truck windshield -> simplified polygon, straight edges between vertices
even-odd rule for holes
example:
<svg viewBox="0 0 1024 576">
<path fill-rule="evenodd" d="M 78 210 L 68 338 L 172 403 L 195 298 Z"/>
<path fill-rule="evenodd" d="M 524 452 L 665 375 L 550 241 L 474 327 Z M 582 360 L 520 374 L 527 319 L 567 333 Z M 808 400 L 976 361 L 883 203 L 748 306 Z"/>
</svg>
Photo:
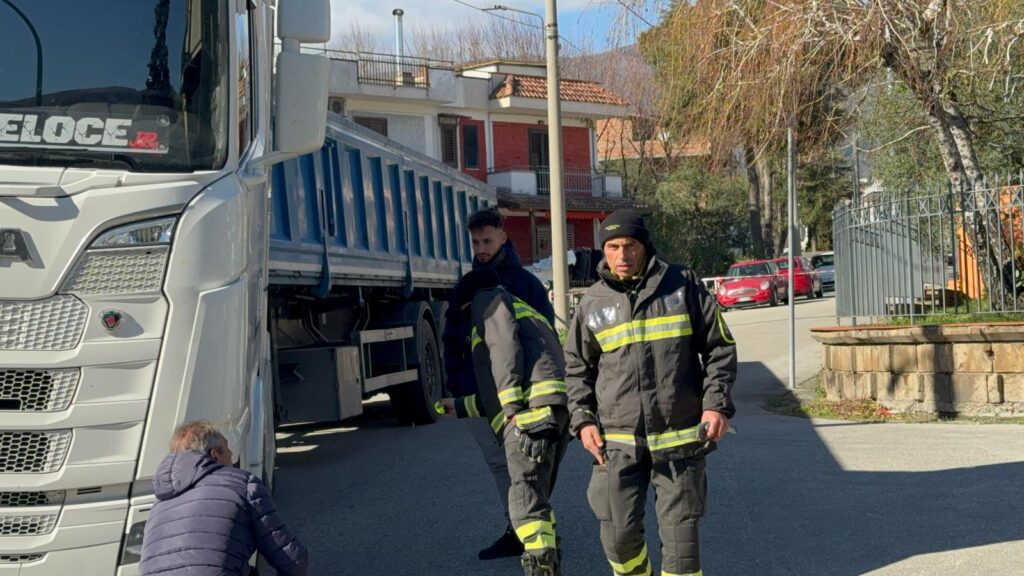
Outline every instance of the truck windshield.
<svg viewBox="0 0 1024 576">
<path fill-rule="evenodd" d="M 0 0 L 0 164 L 112 168 L 146 172 L 186 172 L 217 169 L 224 164 L 227 152 L 228 78 L 227 2 L 213 0 Z"/>
</svg>

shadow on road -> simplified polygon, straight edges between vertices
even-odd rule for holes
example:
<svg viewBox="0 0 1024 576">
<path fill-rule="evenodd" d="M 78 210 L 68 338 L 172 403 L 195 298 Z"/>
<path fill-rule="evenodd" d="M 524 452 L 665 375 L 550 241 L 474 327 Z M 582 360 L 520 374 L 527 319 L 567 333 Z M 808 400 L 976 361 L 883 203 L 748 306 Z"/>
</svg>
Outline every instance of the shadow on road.
<svg viewBox="0 0 1024 576">
<path fill-rule="evenodd" d="M 860 428 L 887 424 L 831 423 L 815 424 L 807 419 L 783 417 L 765 412 L 759 407 L 766 397 L 786 393 L 784 385 L 759 363 L 741 363 L 736 399 L 741 416 L 737 421 L 741 431 L 713 457 L 711 508 L 704 530 L 708 574 L 810 574 L 851 575 L 862 574 L 919 555 L 1013 541 L 1024 540 L 1024 504 L 1021 499 L 1024 462 L 921 472 L 845 471 L 819 434 L 819 428 L 835 427 Z M 896 453 L 909 450 L 892 450 L 899 438 L 889 438 L 883 452 Z M 879 434 L 864 434 L 864 438 L 879 438 Z M 890 468 L 900 468 L 900 462 L 893 461 Z"/>
<path fill-rule="evenodd" d="M 759 407 L 766 398 L 786 392 L 784 387 L 762 363 L 741 363 L 736 395 L 739 434 L 729 437 L 711 458 L 709 510 L 702 527 L 705 572 L 717 575 L 856 575 L 883 568 L 915 556 L 1024 539 L 1024 499 L 1020 498 L 1024 467 L 1021 462 L 920 472 L 846 470 L 822 437 L 841 443 L 840 449 L 871 450 L 863 444 L 885 438 L 880 454 L 912 453 L 916 448 L 885 434 L 887 424 L 820 423 L 768 413 Z M 372 403 L 362 417 L 326 426 L 286 428 L 279 443 L 279 488 L 275 496 L 286 518 L 308 545 L 320 574 L 364 573 L 398 575 L 461 574 L 495 576 L 519 573 L 516 559 L 479 563 L 475 553 L 504 530 L 493 486 L 476 445 L 459 422 L 446 421 L 421 428 L 397 427 L 386 403 Z M 585 493 L 591 466 L 578 443 L 571 444 L 554 499 L 565 546 L 566 576 L 610 573 L 597 540 L 597 524 L 586 503 Z M 657 567 L 659 558 L 652 499 L 648 511 L 648 538 Z M 893 471 L 906 467 L 897 459 L 876 465 Z M 831 437 L 842 432 L 841 442 Z"/>
</svg>

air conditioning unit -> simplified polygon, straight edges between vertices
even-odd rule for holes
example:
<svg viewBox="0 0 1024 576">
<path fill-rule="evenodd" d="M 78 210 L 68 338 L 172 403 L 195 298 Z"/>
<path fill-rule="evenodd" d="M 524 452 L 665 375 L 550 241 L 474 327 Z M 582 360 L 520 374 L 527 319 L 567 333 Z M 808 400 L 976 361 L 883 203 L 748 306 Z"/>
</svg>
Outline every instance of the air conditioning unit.
<svg viewBox="0 0 1024 576">
<path fill-rule="evenodd" d="M 345 102 L 344 98 L 338 97 L 329 97 L 329 110 L 334 113 L 341 115 L 344 115 L 345 111 Z"/>
</svg>

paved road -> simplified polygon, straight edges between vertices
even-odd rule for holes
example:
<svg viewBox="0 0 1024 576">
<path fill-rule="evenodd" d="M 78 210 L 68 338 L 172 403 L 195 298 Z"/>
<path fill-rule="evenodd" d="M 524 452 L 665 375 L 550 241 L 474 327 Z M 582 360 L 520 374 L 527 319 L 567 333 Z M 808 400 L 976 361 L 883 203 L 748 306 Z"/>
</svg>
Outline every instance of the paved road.
<svg viewBox="0 0 1024 576">
<path fill-rule="evenodd" d="M 706 575 L 926 575 L 963 572 L 990 575 L 1021 575 L 1024 564 L 1024 426 L 858 424 L 789 418 L 763 412 L 759 406 L 764 397 L 781 392 L 787 376 L 785 308 L 730 311 L 726 316 L 739 343 L 741 365 L 736 397 L 740 412 L 735 422 L 740 431 L 711 457 L 710 509 L 703 526 Z M 477 562 L 475 553 L 503 530 L 493 486 L 475 445 L 457 421 L 413 429 L 396 427 L 385 402 L 368 403 L 367 415 L 334 428 L 292 429 L 281 434 L 276 499 L 285 516 L 311 549 L 319 574 L 383 574 L 401 576 L 445 574 L 512 575 L 520 573 L 515 560 Z M 596 540 L 597 524 L 584 500 L 590 465 L 578 443 L 573 443 L 563 466 L 554 500 L 564 541 L 567 576 L 611 573 Z M 834 324 L 833 299 L 798 303 L 798 377 L 811 377 L 820 363 L 820 350 L 807 333 L 809 326 Z M 658 558 L 652 510 L 648 519 L 652 556 Z"/>
</svg>

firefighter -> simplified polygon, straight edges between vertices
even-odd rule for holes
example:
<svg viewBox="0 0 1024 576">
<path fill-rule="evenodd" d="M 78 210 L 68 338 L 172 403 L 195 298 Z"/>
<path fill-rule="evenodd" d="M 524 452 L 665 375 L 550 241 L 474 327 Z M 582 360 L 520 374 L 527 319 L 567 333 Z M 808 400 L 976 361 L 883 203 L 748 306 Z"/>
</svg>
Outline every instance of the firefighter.
<svg viewBox="0 0 1024 576">
<path fill-rule="evenodd" d="M 601 224 L 599 237 L 605 258 L 599 265 L 600 281 L 586 291 L 572 320 L 566 347 L 567 376 L 572 430 L 595 460 L 587 497 L 600 525 L 600 539 L 615 576 L 652 575 L 644 534 L 644 515 L 648 486 L 654 484 L 662 557 L 662 576 L 701 575 L 698 528 L 706 503 L 705 457 L 727 431 L 735 411 L 730 395 L 736 372 L 736 344 L 714 300 L 690 268 L 669 264 L 658 258 L 643 219 L 633 210 L 619 210 L 608 216 Z"/>
<path fill-rule="evenodd" d="M 502 216 L 496 208 L 484 208 L 472 214 L 467 221 L 474 256 L 472 266 L 474 270 L 490 270 L 497 274 L 504 288 L 539 312 L 550 322 L 554 322 L 554 313 L 547 291 L 539 280 L 522 266 L 513 244 L 504 230 Z M 455 295 L 461 293 L 457 285 L 449 302 L 448 316 L 443 335 L 446 387 L 454 396 L 467 396 L 477 392 L 470 346 L 471 319 L 468 312 L 460 310 L 454 301 Z M 507 522 L 508 512 L 509 474 L 503 446 L 483 420 L 474 418 L 465 421 L 467 429 L 480 448 L 483 457 L 493 477 L 503 512 Z M 491 544 L 478 552 L 478 559 L 487 560 L 521 555 L 524 550 L 509 522 L 504 533 Z"/>
<path fill-rule="evenodd" d="M 525 576 L 556 576 L 561 574 L 555 518 L 549 499 L 569 437 L 564 355 L 557 336 L 546 317 L 504 289 L 494 271 L 476 270 L 464 276 L 458 287 L 455 302 L 459 312 L 471 315 L 471 351 L 478 392 L 464 397 L 443 399 L 441 403 L 447 415 L 485 418 L 504 447 L 511 484 L 508 495 L 510 521 L 524 549 L 521 558 Z"/>
</svg>

